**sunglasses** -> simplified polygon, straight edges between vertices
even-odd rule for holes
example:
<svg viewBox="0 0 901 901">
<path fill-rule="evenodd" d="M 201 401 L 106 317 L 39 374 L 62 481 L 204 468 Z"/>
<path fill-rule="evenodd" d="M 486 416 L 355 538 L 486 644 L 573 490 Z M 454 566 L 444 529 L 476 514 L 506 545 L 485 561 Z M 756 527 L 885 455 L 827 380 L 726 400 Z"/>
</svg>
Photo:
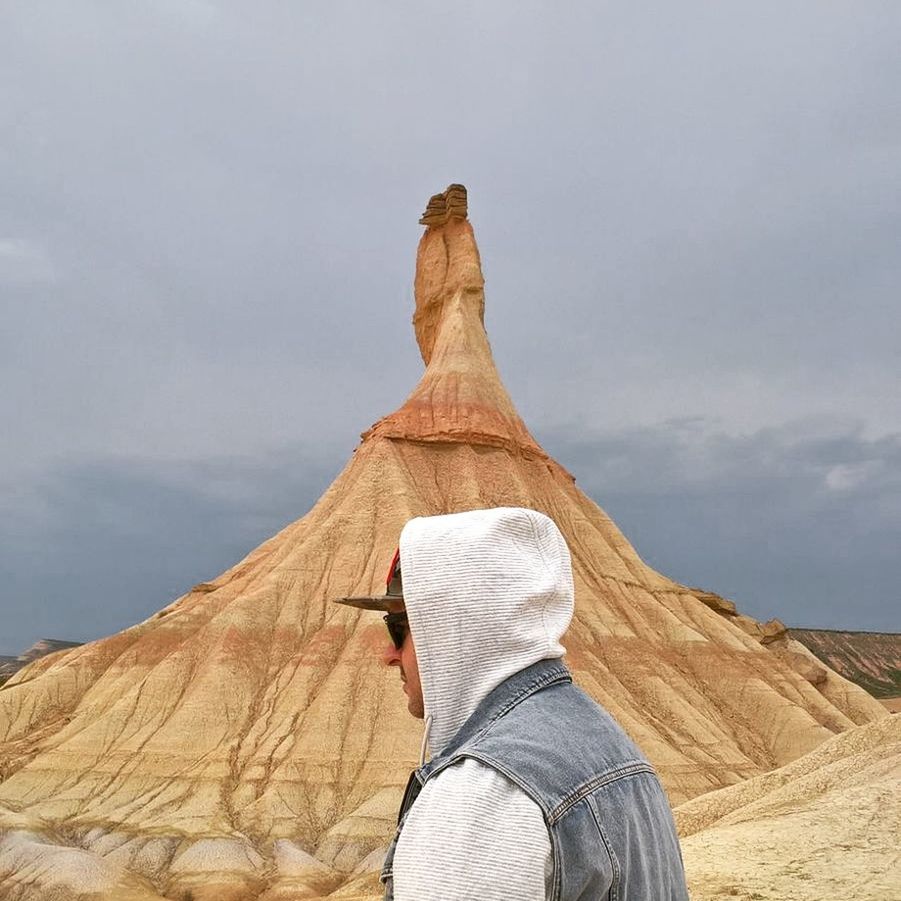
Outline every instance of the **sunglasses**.
<svg viewBox="0 0 901 901">
<path fill-rule="evenodd" d="M 409 632 L 409 626 L 406 612 L 395 612 L 386 614 L 383 618 L 388 630 L 391 639 L 396 650 L 400 651 Z"/>
</svg>

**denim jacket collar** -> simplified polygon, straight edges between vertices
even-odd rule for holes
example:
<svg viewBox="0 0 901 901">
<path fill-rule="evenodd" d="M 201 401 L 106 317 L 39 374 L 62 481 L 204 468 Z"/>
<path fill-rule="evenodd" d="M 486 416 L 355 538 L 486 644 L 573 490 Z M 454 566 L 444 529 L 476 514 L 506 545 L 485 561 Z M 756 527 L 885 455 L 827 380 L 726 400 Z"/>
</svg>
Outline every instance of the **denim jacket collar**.
<svg viewBox="0 0 901 901">
<path fill-rule="evenodd" d="M 559 657 L 539 661 L 514 674 L 491 691 L 483 700 L 438 756 L 434 758 L 416 771 L 420 783 L 424 783 L 427 779 L 451 761 L 457 751 L 484 731 L 495 721 L 532 694 L 552 684 L 572 681 L 571 673 Z"/>
</svg>

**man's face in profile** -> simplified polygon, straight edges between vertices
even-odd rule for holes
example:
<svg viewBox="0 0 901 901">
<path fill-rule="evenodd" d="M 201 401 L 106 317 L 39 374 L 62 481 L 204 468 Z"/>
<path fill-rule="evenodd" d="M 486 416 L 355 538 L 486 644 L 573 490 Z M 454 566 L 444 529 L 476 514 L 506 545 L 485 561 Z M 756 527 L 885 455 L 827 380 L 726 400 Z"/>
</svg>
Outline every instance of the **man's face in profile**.
<svg viewBox="0 0 901 901">
<path fill-rule="evenodd" d="M 404 617 L 397 615 L 406 613 L 403 601 L 391 602 L 388 608 L 389 612 L 398 623 L 395 627 L 396 633 L 404 631 L 401 647 L 397 648 L 393 639 L 386 645 L 382 655 L 382 661 L 388 666 L 395 666 L 399 667 L 403 689 L 407 697 L 408 710 L 413 716 L 420 719 L 424 718 L 424 704 L 416 654 L 412 635 Z"/>
</svg>

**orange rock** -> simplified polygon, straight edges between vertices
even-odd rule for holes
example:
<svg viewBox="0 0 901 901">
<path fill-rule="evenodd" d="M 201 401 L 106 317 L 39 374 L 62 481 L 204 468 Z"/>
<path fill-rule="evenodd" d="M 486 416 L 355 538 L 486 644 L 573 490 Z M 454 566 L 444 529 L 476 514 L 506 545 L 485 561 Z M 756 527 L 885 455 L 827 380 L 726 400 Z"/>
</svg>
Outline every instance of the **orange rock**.
<svg viewBox="0 0 901 901">
<path fill-rule="evenodd" d="M 786 638 L 787 634 L 786 626 L 779 619 L 774 619 L 762 624 L 761 629 L 762 632 L 761 639 L 762 644 L 770 644 L 780 640 Z"/>
</svg>

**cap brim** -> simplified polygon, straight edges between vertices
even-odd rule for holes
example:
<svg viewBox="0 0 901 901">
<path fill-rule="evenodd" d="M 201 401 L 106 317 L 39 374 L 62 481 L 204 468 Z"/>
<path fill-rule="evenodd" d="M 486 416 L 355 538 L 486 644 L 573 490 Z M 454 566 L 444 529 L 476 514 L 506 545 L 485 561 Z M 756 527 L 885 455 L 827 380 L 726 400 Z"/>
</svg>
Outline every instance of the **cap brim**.
<svg viewBox="0 0 901 901">
<path fill-rule="evenodd" d="M 347 597 L 335 599 L 335 603 L 367 610 L 389 612 L 391 604 L 403 603 L 403 597 L 382 595 L 377 597 Z"/>
</svg>

